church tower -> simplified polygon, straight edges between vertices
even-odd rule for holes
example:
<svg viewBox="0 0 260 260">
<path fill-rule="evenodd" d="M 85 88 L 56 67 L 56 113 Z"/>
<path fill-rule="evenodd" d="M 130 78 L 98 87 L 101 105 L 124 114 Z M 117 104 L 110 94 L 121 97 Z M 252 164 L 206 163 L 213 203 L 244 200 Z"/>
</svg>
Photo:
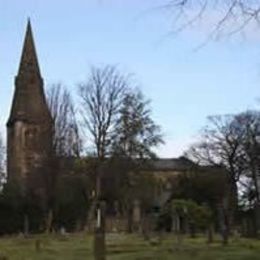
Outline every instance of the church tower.
<svg viewBox="0 0 260 260">
<path fill-rule="evenodd" d="M 52 145 L 52 137 L 53 121 L 49 110 L 47 104 L 44 92 L 43 81 L 41 75 L 36 52 L 30 21 L 28 21 L 22 54 L 17 76 L 15 79 L 15 87 L 11 110 L 7 125 L 7 165 L 8 181 L 13 181 L 20 185 L 23 191 L 28 191 L 44 195 L 46 188 L 46 179 L 49 173 L 49 167 Z"/>
</svg>

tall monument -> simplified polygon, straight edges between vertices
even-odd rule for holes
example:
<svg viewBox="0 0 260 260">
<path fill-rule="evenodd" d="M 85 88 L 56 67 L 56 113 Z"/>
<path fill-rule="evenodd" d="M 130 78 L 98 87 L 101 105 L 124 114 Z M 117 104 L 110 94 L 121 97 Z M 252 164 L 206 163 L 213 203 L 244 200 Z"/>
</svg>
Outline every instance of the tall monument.
<svg viewBox="0 0 260 260">
<path fill-rule="evenodd" d="M 15 87 L 11 110 L 7 125 L 7 165 L 8 181 L 14 181 L 21 186 L 22 190 L 26 192 L 30 191 L 41 196 L 45 194 L 49 170 L 49 162 L 51 154 L 52 144 L 52 137 L 53 121 L 49 110 L 47 104 L 44 92 L 44 84 L 41 75 L 36 52 L 31 25 L 29 19 L 28 21 L 22 54 L 17 76 L 15 79 Z"/>
</svg>

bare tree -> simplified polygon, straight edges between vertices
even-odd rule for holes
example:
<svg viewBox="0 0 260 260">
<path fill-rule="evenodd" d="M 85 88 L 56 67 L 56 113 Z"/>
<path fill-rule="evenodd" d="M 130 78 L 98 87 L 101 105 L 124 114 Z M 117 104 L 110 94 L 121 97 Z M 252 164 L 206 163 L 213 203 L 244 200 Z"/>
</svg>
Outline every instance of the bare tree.
<svg viewBox="0 0 260 260">
<path fill-rule="evenodd" d="M 255 201 L 260 205 L 260 191 L 258 185 L 258 180 L 260 160 L 259 152 L 260 150 L 260 139 L 259 141 L 260 133 L 260 115 L 259 111 L 247 111 L 236 115 L 236 120 L 239 122 L 241 130 L 244 134 L 243 141 L 241 144 L 242 149 L 244 154 L 243 159 L 244 157 L 244 166 L 246 177 L 252 180 L 253 186 L 253 190 L 255 194 Z M 252 190 L 252 184 L 248 188 Z"/>
<path fill-rule="evenodd" d="M 202 141 L 196 144 L 190 148 L 187 154 L 191 159 L 195 161 L 199 164 L 211 165 L 224 166 L 229 172 L 230 182 L 235 186 L 244 170 L 243 159 L 244 161 L 244 154 L 242 150 L 241 145 L 243 141 L 244 135 L 243 128 L 242 130 L 240 124 L 237 120 L 237 118 L 232 115 L 226 115 L 222 116 L 212 116 L 208 118 L 208 124 L 203 130 L 201 138 Z"/>
<path fill-rule="evenodd" d="M 101 194 L 102 165 L 105 159 L 111 152 L 112 140 L 115 135 L 116 126 L 123 101 L 125 93 L 128 87 L 128 77 L 121 75 L 114 66 L 106 66 L 102 68 L 92 68 L 88 81 L 79 85 L 79 95 L 81 102 L 80 114 L 83 122 L 83 126 L 82 128 L 85 135 L 91 141 L 94 148 L 94 155 L 97 159 L 97 167 L 95 175 L 96 180 L 95 195 L 96 195 L 93 204 L 94 208 Z M 89 218 L 91 218 L 93 214 L 91 209 Z"/>
<path fill-rule="evenodd" d="M 74 104 L 71 95 L 65 87 L 60 84 L 54 84 L 48 89 L 47 94 L 47 100 L 48 104 L 54 123 L 53 149 L 56 155 L 68 157 L 69 156 L 74 156 L 79 157 L 81 150 L 81 139 L 79 133 L 79 129 L 76 117 L 76 113 Z"/>
<path fill-rule="evenodd" d="M 54 84 L 48 89 L 47 94 L 47 101 L 52 117 L 54 125 L 53 134 L 53 152 L 52 157 L 50 163 L 50 169 L 49 174 L 46 174 L 47 196 L 47 206 L 48 212 L 46 220 L 46 230 L 47 232 L 51 231 L 52 227 L 54 207 L 56 200 L 56 193 L 57 189 L 58 177 L 64 170 L 63 163 L 60 162 L 66 158 L 66 159 L 80 156 L 81 148 L 81 139 L 79 135 L 79 131 L 74 104 L 72 98 L 70 94 L 66 88 L 60 84 Z"/>
<path fill-rule="evenodd" d="M 83 120 L 84 129 L 86 130 L 86 136 L 88 136 L 94 146 L 94 153 L 97 158 L 102 161 L 105 157 L 109 155 L 111 151 L 112 137 L 114 136 L 116 129 L 116 125 L 119 115 L 120 109 L 124 99 L 124 95 L 128 87 L 128 77 L 120 74 L 114 66 L 107 66 L 103 68 L 92 68 L 90 78 L 86 83 L 80 84 L 79 89 L 79 94 L 81 101 L 81 108 L 80 113 Z"/>
<path fill-rule="evenodd" d="M 258 0 L 185 0 L 167 0 L 163 8 L 170 13 L 173 20 L 173 31 L 176 32 L 181 31 L 191 26 L 204 19 L 211 20 L 212 22 L 212 30 L 209 36 L 211 38 L 217 38 L 220 36 L 225 36 L 235 34 L 250 26 L 252 24 L 259 25 L 260 17 L 260 1 Z"/>
<path fill-rule="evenodd" d="M 79 89 L 79 94 L 81 101 L 81 106 L 80 113 L 83 123 L 83 130 L 87 137 L 89 137 L 94 147 L 94 154 L 97 160 L 97 165 L 95 175 L 96 182 L 95 193 L 91 208 L 89 211 L 88 222 L 91 220 L 95 210 L 97 210 L 97 226 L 95 232 L 95 241 L 94 245 L 95 259 L 105 259 L 105 219 L 104 204 L 101 200 L 101 189 L 102 177 L 104 173 L 104 162 L 107 156 L 111 155 L 112 138 L 115 136 L 116 126 L 118 119 L 125 92 L 128 87 L 128 77 L 120 74 L 116 68 L 112 66 L 108 66 L 101 68 L 92 68 L 89 79 L 86 83 L 80 84 Z"/>
<path fill-rule="evenodd" d="M 227 230 L 230 230 L 234 222 L 234 218 L 238 203 L 238 185 L 241 175 L 245 173 L 245 168 L 244 164 L 245 156 L 241 145 L 242 145 L 244 137 L 244 129 L 242 129 L 239 121 L 232 115 L 227 115 L 225 116 L 215 116 L 209 117 L 209 122 L 203 131 L 202 138 L 201 136 L 202 141 L 190 148 L 186 155 L 200 164 L 218 166 L 226 169 L 228 174 L 227 177 L 230 192 L 220 206 L 222 214 L 226 218 L 222 218 L 223 234 L 223 241 L 227 241 Z"/>
<path fill-rule="evenodd" d="M 197 162 L 201 164 L 219 165 L 223 166 L 228 170 L 229 182 L 231 190 L 231 200 L 229 200 L 233 205 L 233 209 L 238 203 L 238 185 L 243 186 L 244 194 L 248 194 L 248 200 L 247 205 L 252 205 L 252 197 L 255 202 L 254 207 L 258 213 L 260 203 L 259 192 L 259 172 L 260 158 L 259 154 L 260 148 L 260 116 L 259 111 L 247 111 L 236 115 L 211 117 L 208 125 L 204 130 L 202 137 L 202 141 L 196 145 L 192 146 L 188 152 L 188 156 Z M 257 231 L 257 225 L 255 229 Z"/>
</svg>

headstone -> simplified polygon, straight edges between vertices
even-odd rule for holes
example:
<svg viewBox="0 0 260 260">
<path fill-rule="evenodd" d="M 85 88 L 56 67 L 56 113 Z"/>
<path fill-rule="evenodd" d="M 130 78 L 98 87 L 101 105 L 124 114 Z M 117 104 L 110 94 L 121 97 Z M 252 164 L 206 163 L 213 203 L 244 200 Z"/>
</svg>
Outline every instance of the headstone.
<svg viewBox="0 0 260 260">
<path fill-rule="evenodd" d="M 66 231 L 65 227 L 62 226 L 60 229 L 60 234 L 64 236 L 65 234 L 66 236 Z"/>
</svg>

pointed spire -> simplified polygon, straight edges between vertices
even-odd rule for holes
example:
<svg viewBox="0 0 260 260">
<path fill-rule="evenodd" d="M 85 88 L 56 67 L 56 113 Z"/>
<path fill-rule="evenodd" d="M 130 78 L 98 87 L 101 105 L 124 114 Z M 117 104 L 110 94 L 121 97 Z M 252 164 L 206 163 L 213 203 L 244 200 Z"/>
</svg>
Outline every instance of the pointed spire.
<svg viewBox="0 0 260 260">
<path fill-rule="evenodd" d="M 30 74 L 31 75 L 35 73 L 39 76 L 40 76 L 40 70 L 37 57 L 33 36 L 30 19 L 28 18 L 26 33 L 23 47 L 21 59 L 19 68 L 18 73 L 19 76 Z"/>
<path fill-rule="evenodd" d="M 19 120 L 21 121 L 33 123 L 45 121 L 50 119 L 51 117 L 46 101 L 43 84 L 43 80 L 41 76 L 35 47 L 33 37 L 30 20 L 28 18 L 26 33 L 22 53 L 18 74 L 15 79 L 15 88 L 10 116 L 6 126 L 11 126 L 14 122 Z"/>
</svg>

